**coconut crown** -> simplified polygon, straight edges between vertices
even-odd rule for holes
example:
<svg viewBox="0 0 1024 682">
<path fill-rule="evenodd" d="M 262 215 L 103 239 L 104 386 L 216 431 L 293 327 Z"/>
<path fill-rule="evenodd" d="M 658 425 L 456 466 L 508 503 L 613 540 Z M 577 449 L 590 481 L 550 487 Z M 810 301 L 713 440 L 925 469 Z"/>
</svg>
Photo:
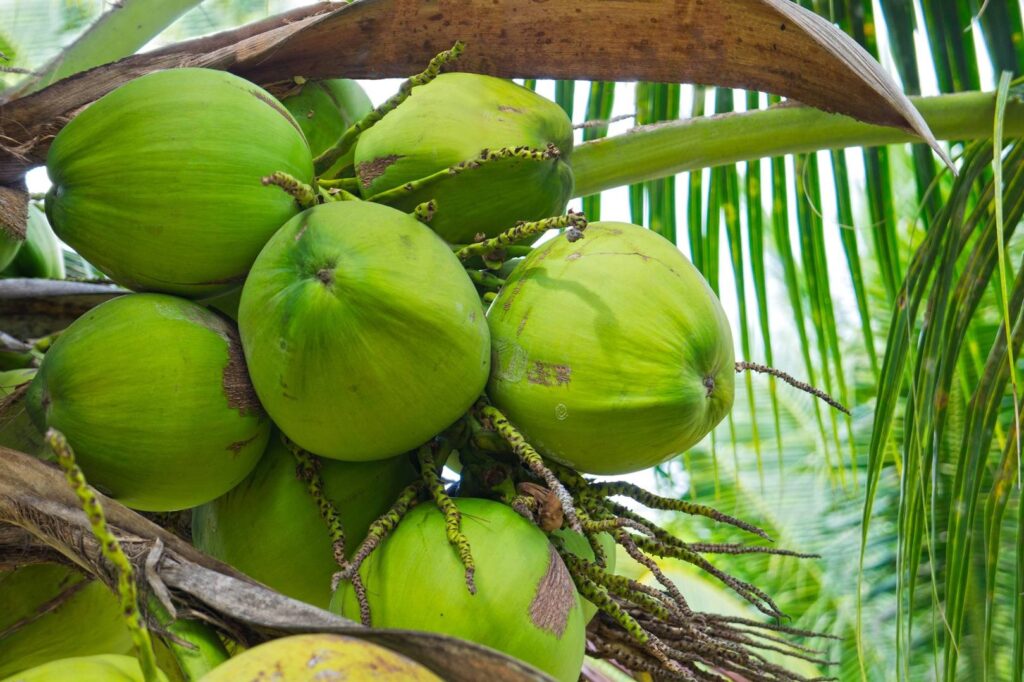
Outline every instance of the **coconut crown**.
<svg viewBox="0 0 1024 682">
<path fill-rule="evenodd" d="M 424 201 L 436 200 L 437 210 L 429 225 L 450 243 L 467 244 L 480 232 L 491 237 L 521 221 L 532 221 L 562 213 L 572 193 L 574 181 L 569 163 L 573 142 L 572 122 L 558 105 L 508 80 L 471 73 L 445 73 L 425 85 L 413 89 L 410 97 L 359 137 L 355 150 L 355 170 L 361 196 L 409 211 Z"/>
<path fill-rule="evenodd" d="M 678 248 L 653 231 L 625 223 L 590 223 L 584 238 L 572 243 L 560 236 L 535 249 L 513 272 L 488 312 L 494 358 L 487 395 L 543 454 L 588 474 L 623 474 L 655 466 L 695 445 L 730 411 L 733 400 L 735 361 L 730 326 L 716 295 Z"/>
</svg>

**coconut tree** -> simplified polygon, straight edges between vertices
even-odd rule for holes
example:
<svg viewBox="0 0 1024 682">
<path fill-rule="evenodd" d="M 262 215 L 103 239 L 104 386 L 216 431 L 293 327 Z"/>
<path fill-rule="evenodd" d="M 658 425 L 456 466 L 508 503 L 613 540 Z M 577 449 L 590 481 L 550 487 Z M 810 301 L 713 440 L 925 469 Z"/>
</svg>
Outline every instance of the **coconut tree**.
<svg viewBox="0 0 1024 682">
<path fill-rule="evenodd" d="M 853 89 L 872 77 L 870 68 L 844 61 L 848 91 L 829 83 L 830 56 L 811 50 L 803 72 L 774 68 L 772 40 L 743 54 L 763 73 L 739 73 L 724 42 L 659 33 L 664 6 L 646 6 L 651 22 L 631 47 L 616 46 L 614 20 L 591 28 L 596 40 L 568 40 L 549 16 L 547 29 L 567 46 L 561 62 L 532 62 L 513 46 L 544 44 L 537 32 L 508 39 L 508 65 L 484 59 L 468 67 L 515 76 L 552 97 L 581 127 L 573 160 L 579 204 L 589 217 L 629 218 L 677 243 L 722 298 L 733 322 L 738 357 L 797 375 L 852 409 L 844 415 L 770 377 L 748 372 L 738 379 L 735 411 L 705 442 L 652 474 L 662 492 L 709 504 L 768 529 L 781 545 L 822 556 L 813 560 L 753 554 L 721 557 L 721 565 L 768 590 L 799 627 L 836 636 L 823 647 L 835 665 L 821 671 L 845 679 L 1024 679 L 1024 508 L 1021 504 L 1020 397 L 1017 352 L 1024 337 L 1024 246 L 1014 232 L 1024 212 L 1023 106 L 1017 79 L 1024 70 L 1024 29 L 1019 2 L 800 1 L 799 5 L 842 30 L 889 70 L 941 143 L 938 154 L 913 133 L 906 117 L 899 123 L 899 99 L 883 89 Z M 155 3 L 121 0 L 121 9 L 101 15 L 90 3 L 3 3 L 0 10 L 23 23 L 0 32 L 8 103 L 31 102 L 23 111 L 44 118 L 65 115 L 60 98 L 27 99 L 62 77 L 127 56 L 155 37 L 160 45 L 262 20 L 264 29 L 283 25 L 268 17 L 286 9 L 300 23 L 312 10 L 279 3 L 171 2 L 137 22 L 129 12 Z M 247 33 L 207 37 L 191 49 L 219 68 L 248 68 L 268 82 L 313 63 L 340 39 L 359 40 L 340 15 L 337 23 L 278 50 L 277 60 L 249 66 L 230 48 Z M 379 27 L 388 2 L 363 1 L 362 30 L 383 37 L 373 65 L 333 56 L 335 75 L 374 77 L 412 72 L 421 55 Z M 729 1 L 708 9 L 692 24 L 742 36 L 759 12 L 788 11 L 782 2 Z M 161 65 L 175 55 L 173 45 L 78 82 L 98 93 L 110 83 Z M 32 164 L 32 139 L 5 140 L 7 182 Z M 688 520 L 672 526 L 682 537 L 728 542 L 721 529 Z M 722 587 L 682 572 L 679 584 L 702 585 L 709 600 L 726 608 L 733 598 Z M 864 122 L 786 103 L 767 91 L 851 115 Z M 446 35 L 441 27 L 405 17 L 399 28 Z M 691 68 L 658 49 L 657 41 L 696 56 Z M 484 26 L 477 3 L 465 4 L 466 26 Z M 782 22 L 778 35 L 799 30 L 815 36 L 815 24 Z M 520 30 L 546 21 L 522 5 L 523 18 Z M 27 28 L 52 24 L 60 15 L 59 31 Z M 803 90 L 784 92 L 788 78 Z M 608 2 L 612 18 L 623 9 Z"/>
</svg>

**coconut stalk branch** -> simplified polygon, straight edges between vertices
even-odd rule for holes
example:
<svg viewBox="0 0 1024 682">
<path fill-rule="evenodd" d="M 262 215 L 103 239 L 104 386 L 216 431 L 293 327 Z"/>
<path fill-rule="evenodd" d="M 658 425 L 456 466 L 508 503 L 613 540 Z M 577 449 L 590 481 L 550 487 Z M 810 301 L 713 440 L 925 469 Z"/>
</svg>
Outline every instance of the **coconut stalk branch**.
<svg viewBox="0 0 1024 682">
<path fill-rule="evenodd" d="M 79 500 L 88 519 L 94 538 L 98 540 L 104 557 L 113 564 L 117 580 L 116 592 L 126 622 L 134 644 L 134 651 L 139 661 L 145 682 L 157 682 L 158 676 L 155 655 L 149 631 L 144 626 L 139 606 L 134 570 L 117 539 L 112 534 L 107 524 L 103 508 L 91 487 L 87 485 L 84 475 L 76 462 L 74 453 L 63 434 L 52 428 L 46 432 L 46 441 L 57 457 L 58 462 L 64 471 L 66 479 Z"/>
<path fill-rule="evenodd" d="M 109 526 L 139 575 L 148 575 L 140 589 L 151 591 L 156 580 L 168 589 L 179 613 L 196 612 L 221 631 L 240 638 L 249 646 L 285 634 L 327 632 L 365 639 L 413 658 L 451 682 L 472 682 L 483 679 L 495 682 L 550 682 L 551 678 L 521 662 L 491 650 L 464 641 L 432 633 L 367 628 L 329 612 L 279 594 L 194 549 L 189 544 L 113 500 L 95 493 L 105 512 Z M 0 447 L 0 565 L 5 565 L 10 556 L 37 561 L 56 558 L 55 551 L 92 576 L 114 586 L 117 578 L 75 497 L 58 469 L 20 452 Z M 147 573 L 145 566 L 159 539 L 163 551 Z"/>
<path fill-rule="evenodd" d="M 771 92 L 826 110 L 916 133 L 935 146 L 926 124 L 893 80 L 854 40 L 824 19 L 788 0 L 720 0 L 712 4 L 691 0 L 671 4 L 655 0 L 595 3 L 590 0 L 571 0 L 525 5 L 519 0 L 472 0 L 446 5 L 409 0 L 361 0 L 321 14 L 322 4 L 294 15 L 202 39 L 189 41 L 101 66 L 0 106 L 0 183 L 11 183 L 44 159 L 52 138 L 80 109 L 126 81 L 155 70 L 187 66 L 226 69 L 264 86 L 293 81 L 294 76 L 368 78 L 406 76 L 459 39 L 469 46 L 461 64 L 466 70 L 507 77 L 703 83 Z M 559 26 L 557 39 L 549 33 L 553 25 Z M 622 35 L 640 36 L 638 40 L 621 40 Z"/>
<path fill-rule="evenodd" d="M 670 176 L 682 172 L 777 156 L 851 147 L 866 147 L 917 142 L 917 137 L 895 128 L 872 125 L 807 107 L 784 105 L 758 111 L 695 118 L 643 126 L 624 134 L 585 143 L 574 150 L 572 160 L 577 198 L 616 187 Z M 991 138 L 996 96 L 988 92 L 966 92 L 932 97 L 911 98 L 937 139 L 948 140 Z M 1004 136 L 1024 136 L 1024 102 L 1014 100 L 1007 103 Z"/>
</svg>

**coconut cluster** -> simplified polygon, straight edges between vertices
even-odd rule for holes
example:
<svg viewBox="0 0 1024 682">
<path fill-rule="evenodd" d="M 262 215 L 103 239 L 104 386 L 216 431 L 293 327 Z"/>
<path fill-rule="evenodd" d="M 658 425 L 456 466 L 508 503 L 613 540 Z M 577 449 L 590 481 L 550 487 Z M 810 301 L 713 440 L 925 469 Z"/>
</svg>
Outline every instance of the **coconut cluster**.
<svg viewBox="0 0 1024 682">
<path fill-rule="evenodd" d="M 616 494 L 757 530 L 707 509 L 588 479 L 583 474 L 625 474 L 657 465 L 698 443 L 732 408 L 735 364 L 730 328 L 716 295 L 677 248 L 650 230 L 624 223 L 592 223 L 565 208 L 573 190 L 571 121 L 557 105 L 510 81 L 468 73 L 439 73 L 455 54 L 446 52 L 377 111 L 354 82 L 294 80 L 271 93 L 229 73 L 191 68 L 154 72 L 123 85 L 78 114 L 53 141 L 46 167 L 53 184 L 44 204 L 55 234 L 114 281 L 134 292 L 95 307 L 60 335 L 23 392 L 28 412 L 41 433 L 53 428 L 64 434 L 90 484 L 126 505 L 146 512 L 190 511 L 194 545 L 287 595 L 376 626 L 436 631 L 497 648 L 567 682 L 578 679 L 586 652 L 673 679 L 705 664 L 657 638 L 645 619 L 681 627 L 693 616 L 672 583 L 651 589 L 615 574 L 615 547 L 648 566 L 652 556 L 690 559 L 699 554 L 609 499 Z M 207 679 L 236 679 L 301 654 L 300 642 L 281 649 L 211 674 Z M 729 583 L 767 613 L 778 615 L 770 599 L 745 584 Z M 117 666 L 126 680 L 139 672 L 114 657 L 96 664 Z M 551 227 L 561 231 L 537 248 L 528 246 Z M 732 670 L 749 673 L 758 661 L 752 658 Z M 337 660 L 356 660 L 341 641 Z M 100 645 L 82 653 L 123 654 Z"/>
</svg>

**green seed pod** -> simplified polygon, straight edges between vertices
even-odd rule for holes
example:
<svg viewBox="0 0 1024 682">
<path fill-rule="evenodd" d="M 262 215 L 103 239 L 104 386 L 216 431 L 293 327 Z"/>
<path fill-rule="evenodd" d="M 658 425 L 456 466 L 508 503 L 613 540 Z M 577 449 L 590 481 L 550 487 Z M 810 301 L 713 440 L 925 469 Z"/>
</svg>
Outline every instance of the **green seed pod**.
<svg viewBox="0 0 1024 682">
<path fill-rule="evenodd" d="M 584 653 L 585 627 L 581 602 L 565 565 L 542 531 L 504 504 L 477 498 L 454 499 L 462 515 L 461 528 L 467 536 L 476 565 L 476 595 L 467 590 L 464 568 L 456 552 L 445 540 L 445 516 L 432 504 L 421 504 L 408 513 L 388 539 L 363 563 L 360 572 L 366 586 L 374 627 L 413 629 L 446 634 L 482 644 L 522 659 L 564 682 L 576 682 L 580 673 Z M 331 610 L 351 618 L 358 618 L 359 608 L 351 582 L 340 585 L 331 603 Z"/>
<path fill-rule="evenodd" d="M 304 634 L 279 638 L 252 648 L 222 664 L 203 677 L 201 682 L 235 682 L 239 680 L 278 680 L 290 682 L 317 682 L 329 680 L 371 680 L 385 682 L 443 682 L 439 678 L 422 665 L 398 653 L 365 640 L 330 634 Z"/>
<path fill-rule="evenodd" d="M 426 85 L 414 88 L 410 97 L 359 137 L 355 150 L 355 168 L 362 196 L 409 211 L 419 204 L 435 198 L 438 208 L 429 226 L 450 243 L 469 244 L 479 232 L 491 238 L 521 220 L 532 221 L 563 213 L 573 190 L 573 176 L 568 161 L 573 142 L 571 122 L 559 106 L 527 89 L 503 79 L 468 73 L 444 73 Z M 465 163 L 476 164 L 484 151 L 501 154 L 500 150 L 519 150 L 453 174 L 447 170 Z"/>
<path fill-rule="evenodd" d="M 589 474 L 622 474 L 652 467 L 695 445 L 730 411 L 733 401 L 735 364 L 731 330 L 720 303 L 700 274 L 675 246 L 654 232 L 633 224 L 591 223 L 582 239 L 571 243 L 561 236 L 539 247 L 514 270 L 488 312 L 494 356 L 488 394 L 494 403 L 542 454 Z"/>
<path fill-rule="evenodd" d="M 192 541 L 198 549 L 225 562 L 283 594 L 325 608 L 329 604 L 331 576 L 340 569 L 334 558 L 328 530 L 305 484 L 297 475 L 295 458 L 277 437 L 272 437 L 269 447 L 252 473 L 240 484 L 224 495 L 192 511 Z M 386 511 L 404 487 L 418 476 L 408 456 L 388 460 L 354 463 L 321 459 L 319 472 L 326 497 L 337 509 L 344 532 L 346 553 L 350 556 L 365 537 L 370 524 Z"/>
<path fill-rule="evenodd" d="M 587 539 L 578 533 L 567 528 L 563 528 L 550 533 L 552 543 L 561 543 L 564 548 L 571 553 L 587 561 L 593 562 L 595 558 L 594 552 Z M 610 534 L 602 532 L 598 536 L 598 542 L 604 551 L 606 565 L 605 567 L 608 572 L 614 574 L 616 562 L 616 542 Z M 581 604 L 583 611 L 584 622 L 589 623 L 597 612 L 597 606 L 581 596 Z"/>
<path fill-rule="evenodd" d="M 97 101 L 70 122 L 55 138 L 46 163 L 53 186 L 46 197 L 47 214 L 56 233 L 90 262 L 125 287 L 203 297 L 238 286 L 267 238 L 299 210 L 294 200 L 279 188 L 263 185 L 260 179 L 280 170 L 308 183 L 312 180 L 312 158 L 296 119 L 266 91 L 236 76 L 219 71 L 191 68 L 154 72 L 128 82 Z"/>
<path fill-rule="evenodd" d="M 1 274 L 5 277 L 17 277 L 63 279 L 65 275 L 63 252 L 56 236 L 50 227 L 43 212 L 31 204 L 29 210 L 25 241 Z"/>
<path fill-rule="evenodd" d="M 132 656 L 120 654 L 105 654 L 99 655 L 60 659 L 33 668 L 4 679 L 0 682 L 98 682 L 145 682 L 138 660 Z M 167 682 L 167 678 L 162 672 L 156 671 L 159 682 Z"/>
<path fill-rule="evenodd" d="M 35 564 L 0 573 L 0 648 L 0 679 L 59 658 L 100 654 L 126 654 L 132 651 L 132 638 L 122 616 L 118 600 L 106 585 L 89 579 L 74 569 L 56 564 Z"/>
<path fill-rule="evenodd" d="M 336 143 L 343 133 L 352 125 L 372 111 L 373 105 L 366 93 L 356 81 L 344 79 L 306 81 L 280 100 L 295 118 L 306 137 L 313 156 L 317 156 Z M 352 164 L 352 151 L 338 161 L 321 177 L 332 178 L 340 170 Z"/>
<path fill-rule="evenodd" d="M 202 504 L 228 491 L 252 470 L 266 446 L 271 426 L 252 389 L 235 329 L 230 322 L 192 302 L 158 293 L 121 296 L 95 307 L 68 327 L 47 353 L 26 397 L 29 413 L 41 431 L 50 426 L 64 432 L 88 481 L 129 507 L 150 511 L 171 511 Z"/>
<path fill-rule="evenodd" d="M 239 309 L 239 328 L 253 383 L 261 401 L 276 424 L 300 447 L 323 456 L 352 462 L 388 458 L 413 449 L 456 421 L 481 394 L 489 369 L 489 338 L 482 306 L 460 263 L 443 241 L 411 216 L 387 207 L 358 200 L 318 205 L 285 224 L 261 252 L 244 286 Z"/>
<path fill-rule="evenodd" d="M 38 371 L 34 367 L 0 372 L 0 446 L 7 447 L 28 454 L 43 455 L 47 449 L 39 432 L 30 418 L 26 408 L 24 394 L 11 396 L 20 388 L 32 380 Z"/>
</svg>

